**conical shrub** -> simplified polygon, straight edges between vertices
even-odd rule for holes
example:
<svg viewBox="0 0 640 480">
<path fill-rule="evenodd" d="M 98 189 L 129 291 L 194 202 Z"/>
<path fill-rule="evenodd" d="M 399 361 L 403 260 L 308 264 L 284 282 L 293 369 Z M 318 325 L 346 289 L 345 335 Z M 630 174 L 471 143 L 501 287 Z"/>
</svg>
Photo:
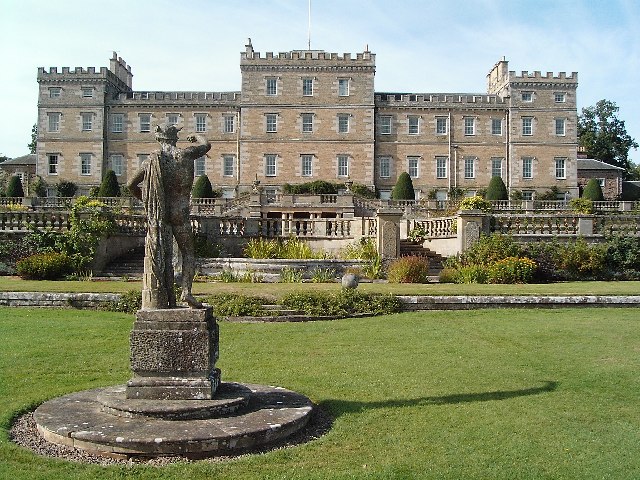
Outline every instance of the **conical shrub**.
<svg viewBox="0 0 640 480">
<path fill-rule="evenodd" d="M 485 195 L 485 200 L 508 200 L 508 194 L 506 186 L 502 178 L 498 176 L 493 176 L 490 181 Z"/>
<path fill-rule="evenodd" d="M 600 183 L 598 179 L 592 177 L 588 182 L 583 191 L 582 198 L 587 199 L 593 201 L 603 201 L 604 197 Z"/>
<path fill-rule="evenodd" d="M 121 195 L 120 189 L 115 172 L 112 170 L 107 170 L 102 182 L 98 191 L 98 197 L 116 197 Z"/>
<path fill-rule="evenodd" d="M 192 198 L 214 198 L 214 194 L 213 190 L 212 185 L 207 175 L 200 175 L 196 180 L 193 187 L 192 194 Z"/>
<path fill-rule="evenodd" d="M 399 177 L 392 191 L 391 198 L 394 200 L 415 200 L 415 193 L 411 177 L 409 175 L 407 172 L 402 172 Z"/>
</svg>

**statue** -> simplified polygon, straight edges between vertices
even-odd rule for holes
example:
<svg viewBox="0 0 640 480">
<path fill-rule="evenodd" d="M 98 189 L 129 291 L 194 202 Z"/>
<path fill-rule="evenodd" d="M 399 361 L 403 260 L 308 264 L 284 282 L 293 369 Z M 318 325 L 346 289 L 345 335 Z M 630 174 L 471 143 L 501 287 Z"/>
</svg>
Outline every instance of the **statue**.
<svg viewBox="0 0 640 480">
<path fill-rule="evenodd" d="M 145 250 L 142 310 L 176 308 L 176 298 L 174 290 L 173 239 L 174 237 L 182 257 L 182 292 L 180 301 L 192 308 L 202 308 L 202 304 L 193 297 L 191 291 L 195 268 L 194 242 L 190 218 L 190 198 L 194 177 L 194 160 L 206 154 L 212 145 L 200 135 L 187 136 L 187 140 L 192 143 L 198 142 L 200 144 L 182 149 L 176 146 L 180 129 L 170 125 L 163 129 L 157 125 L 155 136 L 160 145 L 160 150 L 153 153 L 140 167 L 129 181 L 128 186 L 133 195 L 143 202 L 147 217 L 147 233 L 145 241 Z"/>
</svg>

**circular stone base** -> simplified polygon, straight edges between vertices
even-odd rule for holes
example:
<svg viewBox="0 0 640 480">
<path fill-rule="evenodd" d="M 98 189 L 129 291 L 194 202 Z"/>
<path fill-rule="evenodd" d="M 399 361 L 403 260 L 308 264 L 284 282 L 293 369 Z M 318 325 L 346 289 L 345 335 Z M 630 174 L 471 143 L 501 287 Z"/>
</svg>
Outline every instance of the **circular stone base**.
<svg viewBox="0 0 640 480">
<path fill-rule="evenodd" d="M 117 397 L 116 392 L 126 386 L 97 389 L 79 392 L 51 400 L 41 405 L 34 413 L 38 430 L 45 439 L 53 443 L 73 447 L 106 456 L 125 457 L 138 456 L 147 457 L 177 455 L 194 458 L 221 455 L 265 445 L 286 438 L 304 427 L 309 419 L 314 405 L 307 397 L 283 388 L 259 385 L 222 383 L 221 387 L 228 391 L 250 391 L 247 408 L 231 416 L 201 419 L 167 419 L 156 416 L 158 408 L 147 408 L 154 416 L 146 416 L 139 407 L 134 416 L 115 415 L 110 412 L 112 408 L 104 405 L 99 399 L 110 404 L 109 398 Z M 211 401 L 191 400 L 195 409 L 199 408 L 196 404 Z M 156 400 L 152 404 L 161 404 L 168 401 Z M 126 410 L 115 408 L 120 414 Z"/>
<path fill-rule="evenodd" d="M 101 405 L 102 411 L 113 415 L 131 418 L 138 417 L 153 417 L 165 420 L 186 420 L 216 418 L 230 415 L 248 406 L 249 401 L 252 393 L 250 389 L 243 385 L 236 383 L 222 383 L 218 388 L 215 394 L 215 398 L 210 400 L 158 400 L 130 399 L 126 398 L 126 386 L 118 386 L 106 388 L 98 393 L 97 400 Z"/>
</svg>

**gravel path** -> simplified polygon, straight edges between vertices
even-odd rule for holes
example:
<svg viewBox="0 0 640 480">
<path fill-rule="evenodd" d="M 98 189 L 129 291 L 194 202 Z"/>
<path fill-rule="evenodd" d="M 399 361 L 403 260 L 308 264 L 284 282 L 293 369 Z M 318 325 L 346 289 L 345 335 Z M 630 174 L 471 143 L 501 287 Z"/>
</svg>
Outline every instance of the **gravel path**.
<svg viewBox="0 0 640 480">
<path fill-rule="evenodd" d="M 172 456 L 149 458 L 141 458 L 133 457 L 129 459 L 123 459 L 104 457 L 88 453 L 79 449 L 53 444 L 43 439 L 38 432 L 32 412 L 24 414 L 16 419 L 10 431 L 10 439 L 15 443 L 32 451 L 37 454 L 42 456 L 59 458 L 80 463 L 89 463 L 102 465 L 143 464 L 154 466 L 163 466 L 171 463 L 199 461 L 218 462 L 242 456 L 265 452 L 277 449 L 290 447 L 309 442 L 322 436 L 330 430 L 334 419 L 322 408 L 315 405 L 309 423 L 305 428 L 285 440 L 253 450 L 241 451 L 234 455 L 219 456 L 196 460 Z"/>
</svg>

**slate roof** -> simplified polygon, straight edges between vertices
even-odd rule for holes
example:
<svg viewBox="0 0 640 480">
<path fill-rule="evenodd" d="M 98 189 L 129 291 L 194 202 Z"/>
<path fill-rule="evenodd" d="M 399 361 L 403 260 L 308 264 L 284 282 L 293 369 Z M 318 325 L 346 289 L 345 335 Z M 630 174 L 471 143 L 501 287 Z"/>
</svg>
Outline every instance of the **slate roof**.
<svg viewBox="0 0 640 480">
<path fill-rule="evenodd" d="M 619 170 L 623 171 L 625 169 L 620 167 L 609 164 L 598 160 L 592 159 L 585 159 L 577 158 L 577 170 Z"/>
</svg>

